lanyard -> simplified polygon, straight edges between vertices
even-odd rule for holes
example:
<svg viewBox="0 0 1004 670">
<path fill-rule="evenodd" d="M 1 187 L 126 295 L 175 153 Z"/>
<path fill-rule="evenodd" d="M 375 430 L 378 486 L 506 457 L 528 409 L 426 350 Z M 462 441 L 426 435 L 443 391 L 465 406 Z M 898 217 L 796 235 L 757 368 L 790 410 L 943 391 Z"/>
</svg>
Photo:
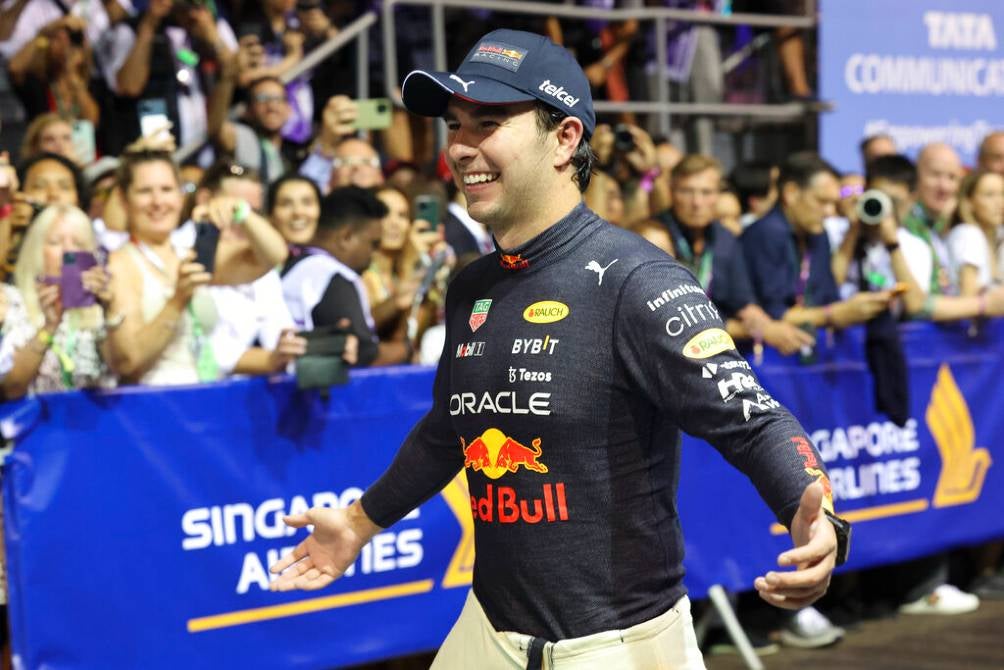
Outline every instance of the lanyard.
<svg viewBox="0 0 1004 670">
<path fill-rule="evenodd" d="M 186 308 L 192 324 L 193 346 L 193 351 L 196 361 L 197 376 L 200 381 L 216 381 L 219 377 L 219 370 L 210 339 L 204 333 L 201 323 L 196 315 L 191 300 Z"/>
<path fill-rule="evenodd" d="M 929 280 L 929 294 L 934 295 L 943 294 L 945 286 L 943 269 L 932 239 L 931 229 L 927 223 L 922 206 L 918 202 L 904 220 L 904 226 L 912 233 L 923 240 L 928 246 L 931 254 L 932 262 L 931 274 Z"/>
<path fill-rule="evenodd" d="M 682 234 L 678 236 L 677 245 L 681 258 L 691 271 L 695 273 L 701 286 L 710 297 L 710 287 L 713 277 L 713 250 L 709 239 L 705 238 L 705 248 L 699 259 L 695 261 L 694 254 L 690 245 L 686 239 Z"/>
<path fill-rule="evenodd" d="M 793 237 L 789 239 L 789 254 L 792 264 L 799 267 L 798 280 L 795 286 L 795 304 L 801 306 L 811 306 L 812 304 L 808 291 L 808 285 L 811 272 L 811 256 L 808 247 L 802 252 L 800 260 L 795 239 Z"/>
<path fill-rule="evenodd" d="M 200 381 L 213 381 L 219 379 L 219 370 L 210 340 L 205 333 L 190 300 L 186 307 L 190 319 L 193 342 L 193 353 L 195 357 L 197 375 Z M 167 273 L 164 263 L 145 243 L 133 238 L 133 244 L 147 260 L 152 265 L 166 277 Z"/>
<path fill-rule="evenodd" d="M 77 331 L 73 323 L 76 319 L 76 314 L 68 314 L 67 333 L 61 344 L 53 340 L 50 348 L 56 356 L 60 368 L 61 378 L 64 385 L 67 389 L 74 389 L 73 374 L 75 371 L 75 364 L 73 357 L 76 349 Z"/>
</svg>

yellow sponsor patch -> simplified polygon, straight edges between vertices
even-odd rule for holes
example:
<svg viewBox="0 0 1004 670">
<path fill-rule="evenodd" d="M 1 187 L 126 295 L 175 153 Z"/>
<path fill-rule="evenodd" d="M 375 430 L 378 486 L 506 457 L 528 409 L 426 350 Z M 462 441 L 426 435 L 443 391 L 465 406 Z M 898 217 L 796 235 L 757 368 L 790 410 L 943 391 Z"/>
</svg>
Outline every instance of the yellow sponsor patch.
<svg viewBox="0 0 1004 670">
<path fill-rule="evenodd" d="M 683 348 L 683 355 L 688 358 L 695 359 L 705 359 L 724 351 L 735 350 L 735 345 L 730 335 L 719 327 L 705 330 L 691 338 Z"/>
<path fill-rule="evenodd" d="M 541 324 L 547 324 L 556 322 L 565 318 L 570 312 L 568 306 L 563 303 L 555 301 L 548 300 L 536 302 L 524 309 L 523 317 L 527 322 Z"/>
</svg>

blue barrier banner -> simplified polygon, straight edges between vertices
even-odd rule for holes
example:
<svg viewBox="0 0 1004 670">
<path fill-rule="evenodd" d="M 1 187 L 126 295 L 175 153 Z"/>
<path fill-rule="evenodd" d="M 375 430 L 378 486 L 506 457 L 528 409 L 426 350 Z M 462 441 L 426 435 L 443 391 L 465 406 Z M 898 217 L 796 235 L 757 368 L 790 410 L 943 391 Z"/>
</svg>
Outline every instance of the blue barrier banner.
<svg viewBox="0 0 1004 670">
<path fill-rule="evenodd" d="M 5 406 L 0 427 L 18 443 L 4 468 L 4 509 L 13 649 L 23 667 L 61 669 L 260 668 L 332 668 L 436 648 L 451 627 L 469 587 L 474 553 L 470 498 L 462 477 L 367 547 L 349 575 L 321 592 L 269 593 L 267 567 L 306 535 L 285 530 L 279 517 L 314 505 L 347 506 L 384 470 L 405 434 L 430 405 L 431 369 L 400 368 L 354 372 L 350 385 L 333 390 L 329 399 L 296 390 L 291 381 L 245 380 L 195 388 L 48 395 Z M 862 332 L 841 333 L 832 347 L 821 346 L 817 363 L 806 367 L 788 359 L 769 359 L 756 370 L 764 387 L 802 420 L 828 467 L 838 511 L 855 523 L 850 569 L 903 560 L 957 545 L 1004 536 L 1004 478 L 1000 469 L 1004 417 L 998 409 L 1004 324 L 988 324 L 973 338 L 964 329 L 915 326 L 902 330 L 910 364 L 911 420 L 898 428 L 873 410 L 871 378 L 864 365 Z M 687 586 L 696 598 L 715 583 L 746 591 L 791 543 L 746 479 L 705 443 L 684 438 L 679 500 L 687 554 Z M 703 375 L 710 385 L 737 383 L 735 373 L 707 362 Z"/>
<path fill-rule="evenodd" d="M 984 135 L 1002 126 L 1001 109 L 1004 93 L 1004 6 L 997 0 L 822 0 L 820 7 L 819 40 L 820 93 L 823 99 L 834 102 L 835 111 L 820 116 L 822 154 L 842 171 L 862 171 L 857 142 L 864 137 L 877 134 L 891 134 L 900 150 L 914 158 L 921 145 L 938 140 L 953 145 L 967 164 L 975 163 L 976 151 Z"/>
</svg>

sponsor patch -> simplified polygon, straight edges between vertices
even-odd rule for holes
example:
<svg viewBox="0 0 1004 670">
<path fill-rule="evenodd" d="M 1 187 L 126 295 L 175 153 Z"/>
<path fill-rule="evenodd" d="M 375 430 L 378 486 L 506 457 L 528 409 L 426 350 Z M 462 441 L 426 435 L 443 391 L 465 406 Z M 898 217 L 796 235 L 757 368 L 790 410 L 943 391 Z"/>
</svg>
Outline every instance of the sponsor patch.
<svg viewBox="0 0 1004 670">
<path fill-rule="evenodd" d="M 476 341 L 474 342 L 462 343 L 457 346 L 455 358 L 479 357 L 483 355 L 485 347 L 485 342 L 481 341 Z"/>
<path fill-rule="evenodd" d="M 476 52 L 470 57 L 470 62 L 481 62 L 491 64 L 517 73 L 527 53 L 526 49 L 500 42 L 483 42 L 478 45 Z"/>
<path fill-rule="evenodd" d="M 705 359 L 720 353 L 731 350 L 735 350 L 735 345 L 730 335 L 721 328 L 711 328 L 697 334 L 685 344 L 682 352 L 685 357 L 693 359 Z"/>
<path fill-rule="evenodd" d="M 552 323 L 563 320 L 570 312 L 568 306 L 563 303 L 551 300 L 535 302 L 523 310 L 523 317 L 527 322 L 539 324 L 545 324 Z"/>
<path fill-rule="evenodd" d="M 492 301 L 491 299 L 482 299 L 476 301 L 473 307 L 469 320 L 469 325 L 473 333 L 485 323 Z"/>
<path fill-rule="evenodd" d="M 549 335 L 542 338 L 520 338 L 514 339 L 511 354 L 539 355 L 541 354 L 548 355 L 553 355 L 560 340 Z"/>
</svg>

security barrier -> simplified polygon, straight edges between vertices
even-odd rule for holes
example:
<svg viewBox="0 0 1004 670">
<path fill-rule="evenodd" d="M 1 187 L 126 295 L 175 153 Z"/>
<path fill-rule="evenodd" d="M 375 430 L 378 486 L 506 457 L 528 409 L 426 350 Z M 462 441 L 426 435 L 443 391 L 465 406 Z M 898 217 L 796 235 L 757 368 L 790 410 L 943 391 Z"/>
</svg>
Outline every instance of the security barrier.
<svg viewBox="0 0 1004 670">
<path fill-rule="evenodd" d="M 257 379 L 170 390 L 136 389 L 46 396 L 4 406 L 0 430 L 17 443 L 4 468 L 4 508 L 13 650 L 24 668 L 322 668 L 366 662 L 436 647 L 450 628 L 470 584 L 474 550 L 470 500 L 463 477 L 370 543 L 349 575 L 322 592 L 269 593 L 267 567 L 305 535 L 288 533 L 279 516 L 315 505 L 348 505 L 384 469 L 408 430 L 429 407 L 433 371 L 419 367 L 355 372 L 349 385 L 334 389 L 327 400 L 288 381 Z M 1004 536 L 1004 476 L 999 465 L 1004 418 L 998 407 L 1004 324 L 986 324 L 974 338 L 963 329 L 913 325 L 902 330 L 910 364 L 913 418 L 901 429 L 875 413 L 860 331 L 845 332 L 808 367 L 789 359 L 769 358 L 756 370 L 764 387 L 798 416 L 819 447 L 829 469 L 839 512 L 855 522 L 850 569 L 910 558 L 950 546 Z M 744 590 L 791 544 L 747 480 L 704 443 L 684 438 L 679 500 L 687 553 L 687 584 L 693 597 L 703 596 L 712 584 Z M 706 363 L 701 374 L 711 386 L 743 384 L 742 373 Z"/>
</svg>

